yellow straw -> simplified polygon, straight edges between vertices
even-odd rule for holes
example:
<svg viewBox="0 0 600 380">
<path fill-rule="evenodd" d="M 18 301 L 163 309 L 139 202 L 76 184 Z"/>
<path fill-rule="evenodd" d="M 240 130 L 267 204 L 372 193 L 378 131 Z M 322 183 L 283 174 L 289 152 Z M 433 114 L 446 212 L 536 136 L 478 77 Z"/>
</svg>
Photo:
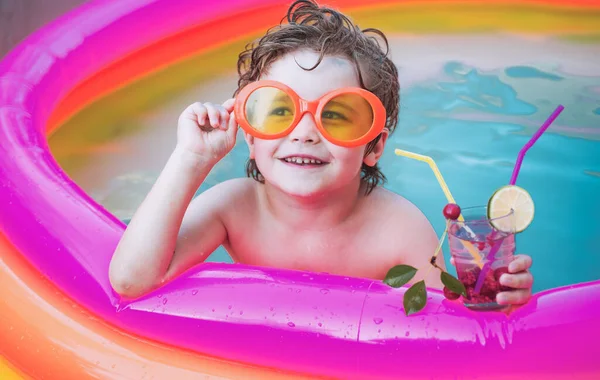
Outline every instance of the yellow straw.
<svg viewBox="0 0 600 380">
<path fill-rule="evenodd" d="M 444 193 L 449 203 L 456 203 L 435 162 L 431 157 L 410 152 L 399 149 L 395 149 L 395 155 L 402 156 L 424 162 L 428 164 L 434 173 L 442 190 Z M 473 257 L 480 269 L 483 268 L 482 259 L 477 250 L 469 241 L 462 241 L 465 247 Z M 463 223 L 464 219 L 461 213 L 457 219 Z M 434 255 L 437 255 L 440 248 L 438 246 Z"/>
<path fill-rule="evenodd" d="M 438 246 L 437 246 L 433 256 L 435 257 L 439 254 L 439 250 L 440 251 L 447 233 L 447 226 L 444 230 L 444 231 L 441 238 L 439 240 Z"/>
</svg>

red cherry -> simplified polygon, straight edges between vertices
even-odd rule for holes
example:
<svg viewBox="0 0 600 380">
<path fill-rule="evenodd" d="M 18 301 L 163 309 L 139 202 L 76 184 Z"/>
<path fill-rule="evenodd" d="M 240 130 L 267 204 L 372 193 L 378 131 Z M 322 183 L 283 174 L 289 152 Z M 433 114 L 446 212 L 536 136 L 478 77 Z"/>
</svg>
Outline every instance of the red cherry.
<svg viewBox="0 0 600 380">
<path fill-rule="evenodd" d="M 461 295 L 452 291 L 446 287 L 444 287 L 443 291 L 446 298 L 450 300 L 455 300 L 459 298 L 460 296 Z"/>
<path fill-rule="evenodd" d="M 456 204 L 450 203 L 444 207 L 443 212 L 444 217 L 448 219 L 455 220 L 460 216 L 461 211 L 460 207 Z"/>
</svg>

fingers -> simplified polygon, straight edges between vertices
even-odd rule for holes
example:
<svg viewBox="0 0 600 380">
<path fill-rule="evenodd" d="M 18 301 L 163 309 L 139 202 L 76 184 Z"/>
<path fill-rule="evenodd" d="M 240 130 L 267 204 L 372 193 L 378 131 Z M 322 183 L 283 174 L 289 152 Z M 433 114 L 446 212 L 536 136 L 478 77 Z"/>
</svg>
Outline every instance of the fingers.
<svg viewBox="0 0 600 380">
<path fill-rule="evenodd" d="M 532 265 L 532 258 L 527 255 L 516 255 L 513 261 L 509 264 L 508 269 L 509 273 L 505 273 L 498 279 L 501 285 L 512 288 L 513 290 L 501 292 L 497 295 L 496 300 L 500 305 L 521 305 L 526 303 L 530 300 L 532 293 L 533 277 L 529 270 Z"/>
<path fill-rule="evenodd" d="M 515 255 L 513 261 L 508 265 L 508 269 L 509 273 L 516 273 L 528 270 L 532 265 L 532 259 L 530 256 L 526 255 Z"/>
<path fill-rule="evenodd" d="M 517 290 L 501 292 L 497 294 L 496 300 L 498 304 L 503 305 L 519 305 L 527 303 L 531 297 L 531 289 L 517 289 Z"/>
<path fill-rule="evenodd" d="M 234 98 L 230 98 L 224 102 L 222 106 L 229 112 L 231 113 L 233 111 L 235 103 L 235 99 Z"/>
<path fill-rule="evenodd" d="M 229 113 L 222 107 L 224 106 L 217 105 L 210 103 L 205 103 L 204 105 L 206 108 L 208 113 L 208 117 L 210 124 L 213 128 L 217 129 L 217 128 L 225 130 L 227 126 L 229 119 Z"/>
<path fill-rule="evenodd" d="M 221 107 L 221 116 L 222 124 L 223 128 L 230 131 L 233 129 L 234 137 L 237 130 L 237 123 L 235 120 L 234 113 L 233 113 L 235 102 L 235 98 L 231 98 L 226 100 Z"/>
<path fill-rule="evenodd" d="M 206 124 L 207 114 L 207 110 L 205 106 L 200 103 L 193 103 L 184 110 L 183 115 L 187 118 L 198 122 L 201 126 Z"/>
<path fill-rule="evenodd" d="M 230 138 L 235 142 L 236 136 L 237 134 L 238 124 L 234 113 L 232 111 L 229 118 L 229 122 L 227 128 L 227 132 Z"/>
<path fill-rule="evenodd" d="M 511 288 L 518 289 L 531 289 L 533 282 L 533 277 L 530 272 L 527 271 L 514 274 L 505 273 L 500 276 L 499 280 L 500 284 Z"/>
<path fill-rule="evenodd" d="M 219 105 L 207 102 L 205 103 L 196 102 L 186 108 L 181 117 L 197 122 L 202 130 L 209 131 L 215 129 L 227 130 L 229 125 L 232 114 L 235 101 L 234 99 L 228 99 L 223 105 Z"/>
<path fill-rule="evenodd" d="M 207 110 L 208 122 L 209 125 L 214 128 L 218 128 L 220 123 L 219 122 L 219 115 L 216 109 L 212 104 L 208 103 L 204 103 L 204 105 L 203 105 L 206 109 Z"/>
</svg>

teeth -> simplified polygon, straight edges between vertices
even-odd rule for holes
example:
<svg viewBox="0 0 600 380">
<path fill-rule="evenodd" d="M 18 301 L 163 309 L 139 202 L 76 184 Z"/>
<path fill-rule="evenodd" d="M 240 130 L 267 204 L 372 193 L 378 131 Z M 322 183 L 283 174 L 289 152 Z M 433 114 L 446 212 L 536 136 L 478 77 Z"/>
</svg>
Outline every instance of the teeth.
<svg viewBox="0 0 600 380">
<path fill-rule="evenodd" d="M 323 163 L 319 160 L 306 158 L 296 157 L 288 157 L 284 159 L 286 162 L 300 164 L 321 164 Z"/>
</svg>

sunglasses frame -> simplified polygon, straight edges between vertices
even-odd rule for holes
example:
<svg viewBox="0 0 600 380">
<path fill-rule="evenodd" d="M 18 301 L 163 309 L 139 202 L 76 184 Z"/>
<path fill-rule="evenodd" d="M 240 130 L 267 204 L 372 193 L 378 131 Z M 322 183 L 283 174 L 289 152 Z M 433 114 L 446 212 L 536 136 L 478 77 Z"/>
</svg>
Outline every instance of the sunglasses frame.
<svg viewBox="0 0 600 380">
<path fill-rule="evenodd" d="M 379 98 L 371 92 L 361 88 L 353 87 L 341 88 L 327 93 L 318 99 L 312 101 L 308 101 L 302 98 L 288 86 L 280 82 L 271 80 L 260 80 L 249 84 L 242 89 L 236 98 L 234 109 L 237 121 L 244 131 L 257 138 L 269 140 L 283 137 L 289 134 L 297 125 L 305 113 L 311 113 L 321 135 L 334 144 L 345 147 L 353 147 L 365 145 L 374 139 L 383 131 L 386 121 L 386 110 Z M 373 111 L 373 121 L 369 130 L 365 135 L 359 138 L 351 140 L 343 140 L 337 139 L 330 135 L 324 127 L 321 121 L 321 114 L 326 104 L 333 98 L 343 94 L 355 94 L 359 95 L 369 103 Z M 251 126 L 247 119 L 245 111 L 247 102 L 251 94 L 256 90 L 265 87 L 273 87 L 282 91 L 288 95 L 294 104 L 296 112 L 290 126 L 281 132 L 273 134 L 267 134 L 259 131 Z"/>
</svg>

